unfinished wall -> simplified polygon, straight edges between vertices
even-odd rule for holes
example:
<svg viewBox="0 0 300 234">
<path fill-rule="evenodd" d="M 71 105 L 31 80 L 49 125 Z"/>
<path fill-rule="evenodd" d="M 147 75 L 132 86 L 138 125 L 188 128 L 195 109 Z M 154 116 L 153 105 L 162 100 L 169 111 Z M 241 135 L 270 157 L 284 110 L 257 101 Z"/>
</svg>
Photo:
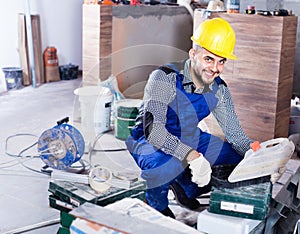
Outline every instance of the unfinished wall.
<svg viewBox="0 0 300 234">
<path fill-rule="evenodd" d="M 184 7 L 156 5 L 158 6 L 115 6 L 83 5 L 83 12 L 84 18 L 83 25 L 83 80 L 84 84 L 96 84 L 100 81 L 106 80 L 111 74 L 117 77 L 120 90 L 127 97 L 133 98 L 142 97 L 143 90 L 149 74 L 154 68 L 163 64 L 188 58 L 188 51 L 192 44 L 190 38 L 192 34 L 193 22 L 192 17 Z"/>
</svg>

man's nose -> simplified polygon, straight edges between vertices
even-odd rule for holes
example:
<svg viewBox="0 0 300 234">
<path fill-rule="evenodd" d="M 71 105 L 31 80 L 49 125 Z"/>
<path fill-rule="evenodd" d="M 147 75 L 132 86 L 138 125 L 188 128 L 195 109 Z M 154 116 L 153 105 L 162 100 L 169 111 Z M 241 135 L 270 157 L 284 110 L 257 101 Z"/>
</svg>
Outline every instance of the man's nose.
<svg viewBox="0 0 300 234">
<path fill-rule="evenodd" d="M 213 61 L 215 62 L 211 63 L 211 69 L 213 72 L 217 72 L 219 70 L 218 67 L 218 61 Z"/>
</svg>

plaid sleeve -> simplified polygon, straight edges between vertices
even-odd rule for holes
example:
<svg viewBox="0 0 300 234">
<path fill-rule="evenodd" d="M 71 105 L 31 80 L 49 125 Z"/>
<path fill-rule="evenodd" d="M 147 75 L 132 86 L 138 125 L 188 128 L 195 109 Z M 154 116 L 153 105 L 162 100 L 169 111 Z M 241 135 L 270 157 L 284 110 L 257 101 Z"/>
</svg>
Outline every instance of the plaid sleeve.
<svg viewBox="0 0 300 234">
<path fill-rule="evenodd" d="M 226 139 L 239 154 L 243 156 L 250 147 L 250 145 L 253 141 L 247 136 L 240 125 L 238 118 L 234 109 L 234 105 L 233 103 L 231 94 L 228 88 L 222 85 L 217 94 L 218 98 L 219 98 L 219 102 L 216 108 L 212 112 L 218 122 L 224 133 Z"/>
<path fill-rule="evenodd" d="M 169 133 L 165 127 L 166 121 L 167 121 L 166 117 L 169 103 L 170 103 L 174 100 L 176 93 L 176 73 L 171 73 L 167 74 L 161 70 L 157 70 L 153 71 L 150 75 L 147 83 L 145 89 L 143 101 L 144 101 L 144 112 L 150 112 L 153 117 L 153 123 L 151 131 L 147 139 L 148 142 L 153 145 L 157 148 L 168 154 L 172 155 L 176 157 L 180 160 L 183 160 L 187 154 L 191 149 L 190 147 L 184 144 L 175 136 Z"/>
</svg>

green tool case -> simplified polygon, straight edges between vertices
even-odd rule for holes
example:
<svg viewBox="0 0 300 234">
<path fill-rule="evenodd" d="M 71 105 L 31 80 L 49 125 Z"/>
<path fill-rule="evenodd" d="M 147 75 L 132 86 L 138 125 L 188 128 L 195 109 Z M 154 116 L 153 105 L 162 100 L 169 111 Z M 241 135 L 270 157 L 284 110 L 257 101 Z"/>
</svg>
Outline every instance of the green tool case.
<svg viewBox="0 0 300 234">
<path fill-rule="evenodd" d="M 219 214 L 252 219 L 259 220 L 265 219 L 269 211 L 269 208 L 272 195 L 272 184 L 269 179 L 269 177 L 257 178 L 251 181 L 240 182 L 230 185 L 228 181 L 223 179 L 230 174 L 231 170 L 230 171 L 227 166 L 222 168 L 218 168 L 218 174 L 222 174 L 222 178 L 216 178 L 212 182 L 212 188 L 210 197 L 209 208 L 209 212 Z M 219 170 L 224 170 L 223 173 Z"/>
</svg>

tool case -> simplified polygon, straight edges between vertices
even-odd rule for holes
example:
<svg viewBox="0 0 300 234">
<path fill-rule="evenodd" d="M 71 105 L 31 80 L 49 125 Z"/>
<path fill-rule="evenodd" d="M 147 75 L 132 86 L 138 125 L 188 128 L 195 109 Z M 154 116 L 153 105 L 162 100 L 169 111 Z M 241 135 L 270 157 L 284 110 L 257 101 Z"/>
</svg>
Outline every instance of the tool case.
<svg viewBox="0 0 300 234">
<path fill-rule="evenodd" d="M 212 178 L 212 188 L 210 197 L 209 208 L 209 212 L 213 213 L 226 215 L 245 218 L 259 220 L 265 219 L 269 211 L 269 208 L 272 195 L 272 184 L 269 176 L 265 177 L 257 178 L 251 180 L 232 183 L 229 183 L 226 178 L 228 177 L 234 167 L 228 166 L 228 165 L 217 169 L 213 167 Z"/>
<path fill-rule="evenodd" d="M 223 165 L 217 165 L 212 167 L 211 181 L 211 185 L 214 187 L 221 188 L 234 188 L 238 187 L 245 186 L 262 183 L 271 181 L 270 180 L 270 176 L 264 176 L 256 178 L 244 180 L 236 182 L 229 182 L 228 179 L 229 176 L 237 165 L 231 164 L 227 164 Z"/>
<path fill-rule="evenodd" d="M 87 202 L 95 204 L 102 206 L 112 203 L 123 198 L 128 197 L 138 198 L 144 201 L 145 197 L 145 190 L 146 186 L 145 181 L 140 180 L 133 183 L 129 189 L 124 189 L 113 187 L 102 193 L 98 193 L 92 189 L 89 185 L 85 184 L 66 181 L 58 180 L 50 181 L 48 190 L 51 194 L 49 196 L 49 203 L 50 207 L 54 208 L 59 210 L 68 212 L 74 208 L 79 206 L 84 203 Z"/>
</svg>

